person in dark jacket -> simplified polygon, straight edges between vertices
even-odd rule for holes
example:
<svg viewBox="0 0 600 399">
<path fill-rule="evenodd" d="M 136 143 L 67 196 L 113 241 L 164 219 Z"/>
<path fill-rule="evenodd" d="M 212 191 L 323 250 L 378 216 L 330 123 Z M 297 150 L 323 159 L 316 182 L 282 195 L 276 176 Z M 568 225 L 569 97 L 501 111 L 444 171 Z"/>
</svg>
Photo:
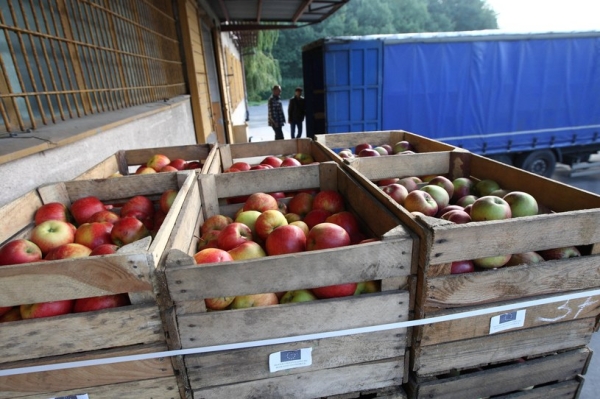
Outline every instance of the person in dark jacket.
<svg viewBox="0 0 600 399">
<path fill-rule="evenodd" d="M 291 127 L 291 139 L 302 137 L 303 123 L 305 116 L 305 100 L 302 96 L 302 88 L 297 87 L 295 91 L 295 96 L 290 99 L 288 107 L 288 122 Z M 296 126 L 298 130 L 298 134 L 295 138 L 295 130 Z"/>
<path fill-rule="evenodd" d="M 282 140 L 284 139 L 282 127 L 285 125 L 285 116 L 283 111 L 283 107 L 280 99 L 281 89 L 280 85 L 275 85 L 272 89 L 272 95 L 268 101 L 268 123 L 273 129 L 275 133 L 275 140 Z"/>
</svg>

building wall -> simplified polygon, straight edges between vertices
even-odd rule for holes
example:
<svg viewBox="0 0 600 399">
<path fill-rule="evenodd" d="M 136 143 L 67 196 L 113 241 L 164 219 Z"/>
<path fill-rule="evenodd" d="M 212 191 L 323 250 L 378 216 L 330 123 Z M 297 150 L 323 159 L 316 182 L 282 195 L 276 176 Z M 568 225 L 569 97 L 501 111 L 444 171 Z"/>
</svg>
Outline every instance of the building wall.
<svg viewBox="0 0 600 399">
<path fill-rule="evenodd" d="M 84 129 L 97 130 L 98 133 L 74 143 L 38 153 L 0 165 L 0 175 L 2 179 L 2 190 L 0 190 L 0 206 L 39 186 L 52 182 L 71 180 L 119 150 L 196 144 L 196 140 L 189 96 L 180 96 L 166 102 L 152 103 L 115 112 L 100 114 L 63 123 L 58 126 L 63 129 Z"/>
</svg>

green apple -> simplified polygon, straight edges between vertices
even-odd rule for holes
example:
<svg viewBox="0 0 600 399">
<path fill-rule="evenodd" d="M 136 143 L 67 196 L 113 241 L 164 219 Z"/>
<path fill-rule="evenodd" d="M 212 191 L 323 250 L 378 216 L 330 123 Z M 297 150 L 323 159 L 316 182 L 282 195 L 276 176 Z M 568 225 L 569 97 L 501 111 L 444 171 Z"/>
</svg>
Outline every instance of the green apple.
<svg viewBox="0 0 600 399">
<path fill-rule="evenodd" d="M 251 229 L 253 236 L 256 236 L 255 224 L 257 219 L 261 214 L 261 212 L 254 210 L 250 210 L 248 211 L 243 211 L 238 214 L 235 219 L 235 222 L 242 223 L 249 227 Z"/>
<path fill-rule="evenodd" d="M 474 186 L 474 190 L 475 194 L 481 197 L 490 195 L 495 190 L 501 189 L 500 185 L 497 182 L 490 179 L 484 179 L 477 182 Z"/>
<path fill-rule="evenodd" d="M 538 214 L 538 206 L 537 202 L 534 197 L 527 193 L 519 191 L 514 191 L 505 195 L 503 198 L 509 205 L 511 209 L 512 217 L 532 216 Z"/>
<path fill-rule="evenodd" d="M 311 291 L 304 289 L 299 290 L 295 290 L 286 292 L 281 298 L 280 301 L 281 304 L 290 303 L 305 302 L 312 301 L 317 299 Z"/>
</svg>

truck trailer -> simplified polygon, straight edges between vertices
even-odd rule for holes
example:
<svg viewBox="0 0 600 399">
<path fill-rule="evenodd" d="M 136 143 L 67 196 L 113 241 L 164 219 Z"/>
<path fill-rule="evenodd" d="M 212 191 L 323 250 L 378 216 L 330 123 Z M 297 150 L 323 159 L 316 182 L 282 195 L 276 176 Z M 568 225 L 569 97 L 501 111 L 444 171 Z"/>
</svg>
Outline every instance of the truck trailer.
<svg viewBox="0 0 600 399">
<path fill-rule="evenodd" d="M 544 176 L 551 176 L 558 161 L 572 166 L 586 161 L 600 149 L 600 31 L 521 33 L 487 30 L 483 31 L 380 35 L 324 38 L 303 47 L 304 90 L 307 110 L 307 130 L 309 135 L 402 129 L 466 149 Z"/>
</svg>

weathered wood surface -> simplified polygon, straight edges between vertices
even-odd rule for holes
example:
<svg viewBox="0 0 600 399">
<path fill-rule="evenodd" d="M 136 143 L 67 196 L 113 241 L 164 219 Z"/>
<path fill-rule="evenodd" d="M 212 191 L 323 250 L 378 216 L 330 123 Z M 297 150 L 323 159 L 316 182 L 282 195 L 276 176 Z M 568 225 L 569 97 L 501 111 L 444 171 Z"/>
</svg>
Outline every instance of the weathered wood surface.
<svg viewBox="0 0 600 399">
<path fill-rule="evenodd" d="M 574 299 L 526 308 L 525 321 L 523 327 L 507 330 L 512 331 L 579 319 L 594 318 L 600 314 L 600 295 Z M 491 318 L 508 312 L 504 311 L 490 314 L 425 325 L 421 327 L 414 328 L 417 339 L 421 346 L 425 346 L 486 336 L 489 334 Z M 438 312 L 436 316 L 446 315 L 468 310 L 475 310 L 490 307 L 488 305 L 474 308 Z M 496 303 L 493 306 L 501 306 L 521 302 L 519 301 Z M 532 299 L 542 299 L 546 298 L 537 297 Z"/>
<path fill-rule="evenodd" d="M 593 255 L 580 257 L 549 261 L 537 264 L 501 268 L 496 270 L 438 277 L 427 279 L 423 299 L 423 309 L 427 312 L 432 312 L 437 309 L 460 307 L 548 294 L 552 294 L 600 287 L 600 256 Z"/>
<path fill-rule="evenodd" d="M 179 315 L 179 328 L 181 336 L 182 347 L 187 348 L 283 337 L 293 335 L 299 335 L 393 323 L 408 320 L 409 293 L 405 292 L 389 292 L 383 293 L 318 301 L 225 311 Z"/>
<path fill-rule="evenodd" d="M 388 178 L 399 178 L 415 176 L 420 176 L 436 174 L 442 175 L 447 173 L 450 160 L 450 152 L 432 152 L 430 153 L 421 153 L 401 155 L 376 157 L 364 157 L 349 159 L 345 160 L 347 165 L 355 169 L 364 175 L 367 179 L 375 181 Z"/>
<path fill-rule="evenodd" d="M 557 383 L 520 392 L 495 397 L 495 399 L 550 399 L 548 398 L 557 399 L 575 399 L 579 398 L 579 393 L 583 385 L 583 379 L 576 379 Z"/>
<path fill-rule="evenodd" d="M 0 398 L 13 398 L 8 393 L 13 391 L 20 396 L 28 398 L 30 394 L 50 392 L 60 390 L 109 385 L 141 380 L 174 376 L 174 371 L 168 358 L 137 361 L 50 371 L 38 372 L 12 376 L 0 377 Z M 167 350 L 164 344 L 155 343 L 147 345 L 138 345 L 126 347 L 71 354 L 66 356 L 56 356 L 39 359 L 26 360 L 2 365 L 6 368 L 12 368 L 105 358 L 149 353 Z"/>
<path fill-rule="evenodd" d="M 548 325 L 470 339 L 416 348 L 412 368 L 418 376 L 423 376 L 439 374 L 455 369 L 466 369 L 503 361 L 542 354 L 584 346 L 589 343 L 595 322 L 595 318 L 589 318 L 578 320 Z"/>
<path fill-rule="evenodd" d="M 164 335 L 157 305 L 138 305 L 109 309 L 98 312 L 74 313 L 61 316 L 3 323 L 0 344 L 0 356 L 2 363 L 28 359 L 39 359 L 44 357 L 133 345 L 144 343 L 151 343 L 164 341 Z"/>
<path fill-rule="evenodd" d="M 464 399 L 467 392 L 470 397 L 477 398 L 505 394 L 533 386 L 564 380 L 574 380 L 576 376 L 584 372 L 585 366 L 591 353 L 589 349 L 584 348 L 530 360 L 523 363 L 516 363 L 449 378 L 419 383 L 412 379 L 410 383 L 411 398 L 418 399 L 432 398 L 447 399 Z M 556 396 L 548 396 L 545 398 L 553 398 Z"/>
<path fill-rule="evenodd" d="M 451 151 L 456 147 L 412 133 L 400 130 L 396 131 L 380 131 L 352 133 L 315 135 L 315 140 L 319 143 L 331 149 L 338 149 L 354 147 L 358 144 L 365 143 L 369 143 L 373 146 L 385 144 L 393 145 L 400 141 L 405 140 L 410 142 L 418 152 L 445 151 Z"/>
<path fill-rule="evenodd" d="M 157 154 L 161 154 L 166 156 L 170 159 L 183 159 L 187 161 L 196 161 L 205 160 L 215 146 L 214 144 L 198 144 L 194 145 L 188 145 L 165 147 L 135 149 L 123 151 L 128 165 L 137 165 L 146 164 L 151 157 Z"/>
<path fill-rule="evenodd" d="M 312 399 L 320 397 L 359 391 L 369 389 L 374 389 L 401 384 L 401 378 L 403 366 L 403 358 L 396 359 L 317 371 L 298 374 L 285 375 L 264 380 L 258 380 L 235 384 L 221 386 L 194 391 L 194 399 L 228 399 L 235 398 L 244 399 L 259 398 L 282 399 L 292 398 L 299 399 Z"/>
<path fill-rule="evenodd" d="M 13 236 L 29 226 L 33 224 L 35 214 L 38 208 L 43 205 L 37 191 L 33 190 L 5 205 L 0 208 L 0 220 L 3 221 L 0 225 L 0 245 L 10 240 Z"/>
<path fill-rule="evenodd" d="M 322 399 L 353 399 L 360 398 L 383 399 L 406 399 L 407 397 L 406 393 L 401 386 L 394 386 L 385 388 L 355 392 L 343 394 L 328 396 Z"/>
<path fill-rule="evenodd" d="M 128 174 L 127 168 L 125 162 L 125 165 L 119 162 L 122 158 L 124 162 L 123 156 L 121 151 L 120 151 L 108 157 L 96 165 L 75 178 L 74 180 L 78 180 L 99 179 L 107 178 L 114 174 L 118 172 L 124 175 Z M 123 170 L 123 165 L 125 167 Z"/>
<path fill-rule="evenodd" d="M 406 335 L 404 329 L 379 332 L 277 345 L 272 345 L 239 350 L 187 356 L 185 360 L 192 390 L 214 386 L 275 377 L 282 375 L 300 374 L 312 371 L 321 370 L 404 356 Z M 271 353 L 290 350 L 296 350 L 303 348 L 312 348 L 312 365 L 280 372 L 270 373 L 267 361 Z"/>
</svg>

